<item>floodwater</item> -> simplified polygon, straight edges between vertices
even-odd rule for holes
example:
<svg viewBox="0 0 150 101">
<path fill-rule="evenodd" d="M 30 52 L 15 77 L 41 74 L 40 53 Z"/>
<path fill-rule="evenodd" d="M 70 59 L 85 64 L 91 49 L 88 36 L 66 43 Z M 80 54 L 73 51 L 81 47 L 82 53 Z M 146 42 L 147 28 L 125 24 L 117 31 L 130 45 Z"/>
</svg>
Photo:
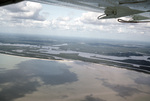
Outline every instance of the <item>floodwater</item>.
<svg viewBox="0 0 150 101">
<path fill-rule="evenodd" d="M 78 61 L 73 61 L 63 60 L 59 61 L 43 60 L 31 58 L 27 58 L 0 54 L 0 101 L 150 101 L 150 75 L 138 72 L 110 66 L 107 66 L 99 64 L 89 63 Z"/>
</svg>

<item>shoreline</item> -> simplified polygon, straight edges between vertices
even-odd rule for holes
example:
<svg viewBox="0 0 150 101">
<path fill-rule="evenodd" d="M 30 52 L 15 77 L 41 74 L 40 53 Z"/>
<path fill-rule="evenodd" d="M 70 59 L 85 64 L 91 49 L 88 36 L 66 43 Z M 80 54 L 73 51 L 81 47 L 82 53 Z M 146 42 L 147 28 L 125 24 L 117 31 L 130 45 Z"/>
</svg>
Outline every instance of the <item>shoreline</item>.
<svg viewBox="0 0 150 101">
<path fill-rule="evenodd" d="M 0 54 L 5 55 L 11 56 L 24 58 L 37 59 L 50 61 L 64 61 L 71 62 L 71 60 L 66 59 L 66 60 L 61 59 L 63 60 L 59 59 L 47 59 L 35 57 L 24 56 L 11 54 L 4 53 L 0 53 Z M 72 61 L 76 61 L 77 60 L 72 60 Z"/>
<path fill-rule="evenodd" d="M 5 95 L 12 95 L 14 101 L 26 101 L 30 100 L 35 101 L 39 101 L 43 100 L 45 101 L 49 101 L 49 99 L 57 101 L 80 101 L 95 100 L 95 101 L 100 99 L 107 100 L 116 101 L 116 99 L 120 101 L 126 101 L 124 100 L 132 101 L 136 99 L 141 99 L 145 98 L 150 99 L 148 94 L 150 91 L 148 84 L 149 79 L 150 75 L 124 69 L 111 67 L 112 66 L 106 66 L 99 64 L 80 62 L 59 62 L 47 61 L 47 58 L 40 62 L 40 59 L 34 58 L 29 58 L 17 56 L 12 55 L 0 54 L 1 58 L 5 60 L 4 65 L 10 64 L 10 68 L 13 64 L 12 60 L 18 61 L 13 65 L 17 67 L 9 70 L 5 69 L 1 74 L 2 80 L 5 80 L 0 84 L 8 84 L 1 87 L 5 93 L 1 92 L 2 98 L 6 98 Z M 17 96 L 21 94 L 24 96 Z M 137 82 L 141 80 L 141 83 Z M 54 81 L 57 84 L 53 84 Z M 110 96 L 108 99 L 108 94 Z"/>
<path fill-rule="evenodd" d="M 118 68 L 129 70 L 130 70 L 143 73 L 150 74 L 150 71 L 138 68 L 134 67 L 129 67 L 131 66 L 127 67 L 129 66 L 124 66 L 124 67 L 120 65 L 119 67 L 119 65 L 111 64 L 104 63 L 98 62 L 89 61 L 85 61 L 78 59 L 79 60 L 75 59 L 72 59 L 59 57 L 57 57 L 62 59 L 58 59 L 46 58 L 45 59 L 41 57 L 36 57 L 24 56 L 15 54 L 5 53 L 0 53 L 1 54 L 3 54 L 13 56 L 17 56 L 15 57 L 19 56 L 17 57 L 27 58 L 25 57 L 32 59 L 37 59 L 49 61 L 62 61 L 60 62 L 68 61 L 66 62 L 78 61 L 90 63 L 100 65 L 113 67 Z M 56 57 L 54 56 L 53 56 L 54 58 Z"/>
</svg>

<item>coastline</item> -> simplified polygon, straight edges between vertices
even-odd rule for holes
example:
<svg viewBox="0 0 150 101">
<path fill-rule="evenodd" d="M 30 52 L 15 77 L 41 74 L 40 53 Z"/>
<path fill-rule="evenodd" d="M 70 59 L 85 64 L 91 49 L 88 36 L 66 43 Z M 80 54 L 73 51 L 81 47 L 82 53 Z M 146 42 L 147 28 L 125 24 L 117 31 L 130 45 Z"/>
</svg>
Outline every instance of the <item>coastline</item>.
<svg viewBox="0 0 150 101">
<path fill-rule="evenodd" d="M 4 53 L 0 53 L 0 54 L 4 55 L 2 54 L 10 56 L 25 58 L 36 59 L 37 59 L 49 61 L 65 61 L 70 62 L 72 60 L 66 59 L 67 60 L 59 59 L 47 59 L 35 57 L 24 56 L 11 54 Z"/>
<path fill-rule="evenodd" d="M 4 57 L 4 61 L 1 61 L 7 66 L 8 63 L 11 67 L 13 65 L 17 67 L 8 70 L 6 69 L 0 71 L 6 71 L 0 73 L 2 78 L 1 80 L 5 80 L 0 84 L 8 84 L 1 87 L 2 91 L 0 93 L 2 96 L 2 98 L 7 98 L 3 95 L 8 94 L 8 98 L 12 99 L 15 101 L 27 101 L 25 100 L 39 101 L 43 100 L 45 101 L 49 101 L 49 99 L 56 101 L 89 101 L 88 99 L 95 101 L 117 101 L 115 100 L 123 101 L 127 100 L 132 101 L 136 99 L 140 99 L 140 100 L 144 97 L 148 101 L 149 96 L 146 92 L 150 92 L 149 85 L 149 79 L 150 75 L 129 70 L 120 68 L 114 68 L 113 66 L 109 66 L 93 63 L 88 63 L 80 61 L 76 62 L 76 60 L 73 62 L 53 61 L 45 59 L 42 62 L 41 59 L 33 58 L 29 58 L 11 55 L 6 56 L 5 54 L 0 54 L 2 60 Z M 14 65 L 12 60 L 16 61 L 18 62 Z M 22 94 L 22 97 L 17 95 Z M 7 93 L 3 93 L 4 90 Z M 9 89 L 4 89 L 7 87 Z M 141 83 L 138 82 L 141 81 Z M 10 97 L 13 96 L 13 98 Z"/>
<path fill-rule="evenodd" d="M 131 65 L 128 66 L 127 64 L 127 66 L 119 65 L 112 64 L 108 63 L 108 65 L 106 60 L 106 63 L 104 62 L 105 63 L 99 62 L 101 60 L 97 60 L 93 62 L 94 61 L 92 59 L 87 60 L 84 60 L 87 58 L 79 59 L 67 58 L 63 57 L 65 58 L 61 57 L 58 56 L 59 59 L 55 59 L 55 56 L 52 57 L 54 58 L 49 58 L 35 57 L 28 56 L 22 55 L 13 54 L 7 53 L 0 53 L 1 54 L 3 54 L 13 56 L 17 56 L 21 57 L 26 58 L 26 57 L 32 59 L 37 59 L 49 61 L 62 61 L 60 62 L 68 61 L 66 62 L 75 61 L 80 61 L 90 63 L 101 65 L 106 66 L 110 66 L 111 67 L 125 69 L 134 71 L 143 73 L 150 74 L 150 71 L 148 71 L 143 69 L 137 68 L 135 65 L 135 67 Z M 92 60 L 93 61 L 89 61 L 91 60 Z"/>
</svg>

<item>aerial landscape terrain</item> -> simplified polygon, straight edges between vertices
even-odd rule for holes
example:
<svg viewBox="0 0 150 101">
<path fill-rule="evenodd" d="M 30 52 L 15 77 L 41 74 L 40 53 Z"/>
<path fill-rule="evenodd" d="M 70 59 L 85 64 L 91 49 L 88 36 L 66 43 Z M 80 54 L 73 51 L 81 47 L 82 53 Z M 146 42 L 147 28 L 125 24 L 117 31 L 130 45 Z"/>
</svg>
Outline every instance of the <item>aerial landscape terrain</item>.
<svg viewBox="0 0 150 101">
<path fill-rule="evenodd" d="M 150 101 L 150 5 L 150 0 L 0 0 L 0 101 Z"/>
<path fill-rule="evenodd" d="M 4 34 L 0 34 L 0 101 L 54 101 L 128 101 L 149 101 L 150 99 L 150 58 L 150 44 L 147 42 L 138 42 L 128 41 L 96 39 L 89 38 L 69 37 L 48 36 L 44 35 L 34 35 Z"/>
<path fill-rule="evenodd" d="M 113 40 L 95 39 L 82 38 L 74 37 L 47 36 L 37 35 L 38 36 L 32 35 L 21 35 L 1 34 L 0 37 L 0 53 L 14 55 L 26 57 L 31 57 L 45 59 L 59 60 L 68 59 L 77 60 L 94 63 L 102 64 L 124 68 L 131 69 L 142 72 L 149 73 L 150 71 L 150 44 L 147 42 L 138 42 Z"/>
</svg>

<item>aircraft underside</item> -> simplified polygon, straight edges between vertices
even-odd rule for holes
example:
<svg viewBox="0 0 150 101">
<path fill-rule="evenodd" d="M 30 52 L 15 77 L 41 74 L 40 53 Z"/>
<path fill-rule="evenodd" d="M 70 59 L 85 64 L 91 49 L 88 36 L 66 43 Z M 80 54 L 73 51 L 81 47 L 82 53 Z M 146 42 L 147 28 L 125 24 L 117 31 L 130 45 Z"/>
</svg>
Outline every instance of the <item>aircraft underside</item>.
<svg viewBox="0 0 150 101">
<path fill-rule="evenodd" d="M 131 18 L 131 20 L 127 21 L 126 20 L 118 19 L 119 22 L 130 23 L 138 23 L 142 22 L 143 23 L 150 22 L 149 20 L 150 18 L 150 0 L 27 0 L 30 1 L 42 3 L 56 5 L 60 6 L 64 6 L 71 7 L 79 9 L 83 9 L 96 12 L 100 12 L 104 11 L 104 14 L 99 16 L 98 17 L 99 20 L 102 19 L 118 18 L 121 17 L 130 16 Z M 25 0 L 1 0 L 0 2 L 0 6 L 9 5 L 7 4 L 17 3 Z"/>
</svg>

